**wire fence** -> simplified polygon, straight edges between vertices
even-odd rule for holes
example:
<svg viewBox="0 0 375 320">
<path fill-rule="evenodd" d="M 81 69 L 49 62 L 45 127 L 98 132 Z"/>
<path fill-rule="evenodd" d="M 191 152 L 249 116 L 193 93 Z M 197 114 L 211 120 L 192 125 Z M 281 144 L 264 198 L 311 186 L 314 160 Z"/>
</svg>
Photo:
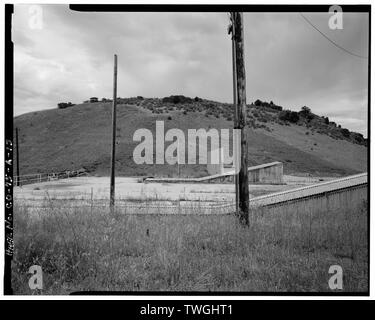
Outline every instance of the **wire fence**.
<svg viewBox="0 0 375 320">
<path fill-rule="evenodd" d="M 131 214 L 229 214 L 235 211 L 235 204 L 231 201 L 222 201 L 218 202 L 195 200 L 188 201 L 184 200 L 148 200 L 130 201 L 125 199 L 121 199 L 115 201 L 115 210 L 120 213 Z M 15 207 L 26 208 L 31 211 L 46 212 L 53 210 L 87 210 L 91 211 L 96 210 L 110 210 L 109 199 L 90 199 L 85 198 L 81 199 L 15 199 Z"/>
<path fill-rule="evenodd" d="M 361 202 L 367 188 L 367 173 L 364 173 L 304 187 L 265 195 L 250 199 L 250 207 L 291 206 L 291 204 L 306 200 L 313 201 L 315 206 L 323 206 L 324 198 L 336 199 L 334 194 L 339 193 L 346 193 L 348 197 L 352 198 L 354 202 Z M 234 201 L 230 199 L 217 200 L 201 199 L 188 199 L 180 196 L 176 201 L 168 198 L 162 199 L 155 197 L 123 198 L 117 198 L 115 204 L 115 209 L 121 213 L 134 214 L 229 214 L 234 213 L 236 209 Z M 110 210 L 110 202 L 108 198 L 98 198 L 101 194 L 94 195 L 92 187 L 90 193 L 79 193 L 75 192 L 51 193 L 38 191 L 29 198 L 15 197 L 15 205 L 27 208 L 35 212 L 38 210 L 42 212 L 64 209 L 69 210 Z M 23 181 L 32 181 L 36 179 L 41 182 L 67 178 L 83 175 L 87 175 L 87 173 L 78 171 L 66 171 L 58 173 L 21 176 Z M 316 198 L 322 198 L 322 201 L 315 201 Z M 355 190 L 361 189 L 359 193 Z M 359 201 L 354 201 L 357 197 Z"/>
<path fill-rule="evenodd" d="M 145 198 L 122 198 L 116 199 L 115 206 L 116 210 L 123 213 L 134 214 L 218 214 L 226 214 L 233 211 L 234 202 L 222 200 L 218 201 L 203 199 L 188 200 L 182 197 L 176 200 L 147 197 Z M 110 202 L 108 198 L 97 198 L 100 193 L 94 195 L 92 187 L 90 192 L 84 192 L 78 193 L 74 191 L 70 192 L 42 192 L 39 190 L 32 192 L 32 197 L 28 198 L 15 196 L 14 201 L 16 207 L 22 207 L 32 211 L 46 212 L 52 210 L 58 210 L 62 209 L 67 210 L 105 210 L 110 209 Z M 19 183 L 21 185 L 45 182 L 82 176 L 88 176 L 87 172 L 77 171 L 65 171 L 61 172 L 33 174 L 18 176 L 14 176 L 14 184 Z"/>
<path fill-rule="evenodd" d="M 343 199 L 351 199 L 353 204 L 362 203 L 367 196 L 367 174 L 360 174 L 319 184 L 266 195 L 250 199 L 250 207 L 254 208 L 256 207 L 285 206 L 294 207 L 299 203 L 304 203 L 302 207 L 306 206 L 307 201 L 316 208 L 326 208 L 329 200 L 331 207 L 334 203 L 338 207 L 342 206 Z M 116 199 L 115 206 L 116 210 L 122 213 L 137 214 L 229 214 L 235 212 L 235 203 L 231 200 L 210 200 L 206 199 L 190 200 L 185 198 L 176 200 L 151 198 L 146 197 L 133 199 L 129 198 L 121 199 Z M 93 189 L 91 189 L 91 194 L 72 194 L 70 199 L 66 193 L 61 195 L 44 193 L 44 195 L 40 194 L 39 197 L 15 199 L 15 204 L 33 209 L 34 210 L 73 209 L 77 210 L 90 208 L 91 211 L 95 209 L 102 209 L 107 210 L 109 207 L 109 198 L 94 198 Z"/>
<path fill-rule="evenodd" d="M 89 175 L 85 172 L 78 170 L 71 170 L 73 171 L 54 172 L 50 173 L 46 173 L 30 174 L 26 175 L 14 176 L 14 184 L 15 186 L 22 185 L 52 181 L 61 179 L 65 179 L 73 177 L 76 177 L 84 175 L 86 176 Z"/>
</svg>

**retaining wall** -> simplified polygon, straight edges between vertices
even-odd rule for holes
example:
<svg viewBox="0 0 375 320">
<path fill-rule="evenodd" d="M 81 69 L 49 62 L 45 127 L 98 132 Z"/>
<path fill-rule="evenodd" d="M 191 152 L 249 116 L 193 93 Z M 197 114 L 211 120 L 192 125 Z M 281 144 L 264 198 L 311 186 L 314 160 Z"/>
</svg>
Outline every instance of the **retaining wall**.
<svg viewBox="0 0 375 320">
<path fill-rule="evenodd" d="M 271 162 L 273 163 L 264 164 L 247 168 L 248 169 L 249 184 L 283 184 L 283 164 L 280 162 Z M 173 183 L 234 183 L 234 170 L 230 170 L 222 174 L 217 174 L 204 177 L 196 178 L 147 178 L 143 181 L 148 182 Z"/>
</svg>

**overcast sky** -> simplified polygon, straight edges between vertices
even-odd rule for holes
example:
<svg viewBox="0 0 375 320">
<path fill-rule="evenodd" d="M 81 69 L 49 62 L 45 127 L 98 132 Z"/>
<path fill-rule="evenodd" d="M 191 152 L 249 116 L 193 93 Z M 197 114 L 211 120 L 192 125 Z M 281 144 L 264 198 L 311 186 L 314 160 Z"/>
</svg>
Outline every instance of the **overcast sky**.
<svg viewBox="0 0 375 320">
<path fill-rule="evenodd" d="M 174 94 L 205 98 L 225 102 L 232 102 L 231 40 L 227 34 L 228 18 L 227 13 L 87 13 L 70 11 L 67 5 L 43 5 L 43 29 L 30 29 L 29 5 L 16 5 L 13 19 L 15 115 L 56 107 L 57 102 L 79 103 L 92 96 L 112 98 L 113 54 L 118 53 L 119 74 L 118 79 L 118 96 L 125 97 L 141 95 L 145 97 L 162 97 Z M 326 116 L 347 128 L 367 135 L 367 84 L 368 61 L 351 55 L 336 47 L 315 30 L 297 13 L 244 13 L 245 55 L 248 104 L 257 99 L 270 101 L 292 110 L 298 110 L 306 104 L 315 113 Z M 328 26 L 329 14 L 305 13 L 308 19 L 337 44 L 358 55 L 368 56 L 368 14 L 344 13 L 342 30 L 331 30 Z"/>
</svg>

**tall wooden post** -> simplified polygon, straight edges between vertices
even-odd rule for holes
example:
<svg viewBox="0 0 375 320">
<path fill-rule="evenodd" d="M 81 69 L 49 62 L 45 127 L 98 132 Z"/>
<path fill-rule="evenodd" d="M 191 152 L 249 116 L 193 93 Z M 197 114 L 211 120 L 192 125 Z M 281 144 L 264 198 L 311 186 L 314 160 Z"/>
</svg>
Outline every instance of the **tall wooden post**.
<svg viewBox="0 0 375 320">
<path fill-rule="evenodd" d="M 19 160 L 19 144 L 18 133 L 18 129 L 16 126 L 16 153 L 17 163 L 16 167 L 17 173 L 16 172 L 17 178 L 17 184 L 15 185 L 20 186 L 20 177 Z"/>
<path fill-rule="evenodd" d="M 237 128 L 238 117 L 237 96 L 237 89 L 236 66 L 236 56 L 235 45 L 234 32 L 235 34 L 233 19 L 233 13 L 231 13 L 231 24 L 228 33 L 232 35 L 231 40 L 232 38 L 232 62 L 233 84 L 233 95 L 234 117 L 234 128 Z M 234 182 L 235 184 L 235 199 L 236 211 L 237 217 L 239 214 L 239 188 L 238 181 L 239 183 L 239 178 L 237 170 L 237 163 L 238 163 L 237 159 L 239 155 L 237 145 L 237 141 L 234 142 L 233 150 L 234 148 L 233 157 L 233 161 L 235 168 Z"/>
<path fill-rule="evenodd" d="M 240 222 L 245 225 L 249 225 L 249 193 L 248 170 L 247 152 L 248 152 L 247 146 L 246 123 L 246 82 L 244 58 L 244 43 L 243 20 L 243 13 L 239 12 L 233 12 L 232 17 L 234 34 L 236 79 L 237 109 L 237 119 L 235 127 L 241 130 L 241 153 L 240 168 L 238 176 L 239 206 L 239 214 Z"/>
<path fill-rule="evenodd" d="M 111 213 L 113 213 L 115 201 L 115 159 L 116 137 L 116 110 L 117 96 L 116 98 L 117 92 L 117 56 L 115 53 L 114 58 L 114 67 L 113 88 L 113 92 L 112 115 L 112 140 L 111 163 L 110 186 L 110 203 Z"/>
<path fill-rule="evenodd" d="M 180 178 L 180 164 L 179 160 L 180 156 L 180 145 L 178 137 L 177 139 L 178 145 L 177 160 L 177 164 L 178 178 Z"/>
</svg>

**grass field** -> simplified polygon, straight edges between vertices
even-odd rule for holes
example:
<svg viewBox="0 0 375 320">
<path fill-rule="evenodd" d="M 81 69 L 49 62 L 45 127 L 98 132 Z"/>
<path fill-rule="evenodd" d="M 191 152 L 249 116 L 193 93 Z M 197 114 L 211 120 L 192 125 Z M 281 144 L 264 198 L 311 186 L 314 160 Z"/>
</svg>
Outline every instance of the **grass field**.
<svg viewBox="0 0 375 320">
<path fill-rule="evenodd" d="M 40 215 L 40 219 L 31 218 L 27 208 L 16 204 L 14 209 L 15 227 L 15 249 L 12 268 L 12 285 L 15 294 L 68 294 L 76 291 L 99 290 L 124 291 L 185 291 L 284 292 L 332 292 L 327 285 L 331 275 L 328 271 L 331 265 L 340 265 L 343 270 L 343 292 L 366 292 L 368 288 L 367 204 L 355 209 L 316 213 L 304 212 L 295 215 L 292 207 L 271 214 L 264 209 L 252 209 L 250 216 L 250 228 L 241 227 L 234 216 L 196 216 L 125 215 L 118 212 L 111 216 L 107 209 L 95 209 L 91 211 L 85 208 L 69 209 L 57 207 L 51 202 L 48 212 Z M 29 289 L 28 284 L 29 277 L 28 270 L 31 265 L 40 265 L 43 270 L 43 289 L 36 292 Z"/>
</svg>

